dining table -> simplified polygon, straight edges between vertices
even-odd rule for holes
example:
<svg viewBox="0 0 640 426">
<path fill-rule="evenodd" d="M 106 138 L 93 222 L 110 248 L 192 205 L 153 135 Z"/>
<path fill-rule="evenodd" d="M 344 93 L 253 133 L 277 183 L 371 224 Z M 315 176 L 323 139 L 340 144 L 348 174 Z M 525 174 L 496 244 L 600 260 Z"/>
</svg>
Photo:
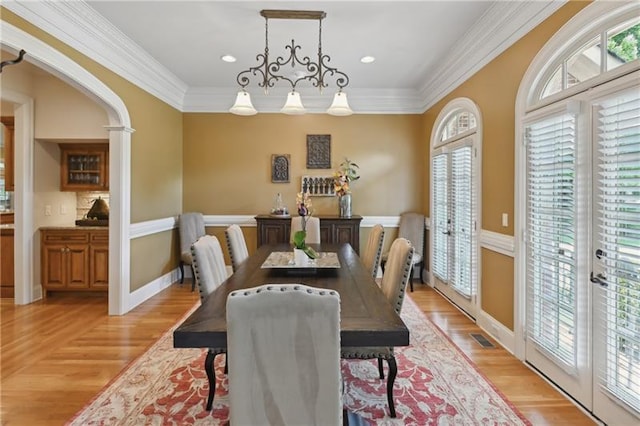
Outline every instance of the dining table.
<svg viewBox="0 0 640 426">
<path fill-rule="evenodd" d="M 273 253 L 280 254 L 292 253 L 292 246 L 288 244 L 262 245 L 242 263 L 236 271 L 213 292 L 202 301 L 201 305 L 174 330 L 173 341 L 175 348 L 227 348 L 226 304 L 228 295 L 233 291 L 251 288 L 267 284 L 283 284 L 296 283 L 313 287 L 337 291 L 340 296 L 341 309 L 340 334 L 342 347 L 360 347 L 383 346 L 392 347 L 409 345 L 409 330 L 383 293 L 371 274 L 364 266 L 360 258 L 349 243 L 312 245 L 321 257 L 335 257 L 339 264 L 316 261 L 304 266 L 292 264 L 277 265 L 272 262 L 265 262 Z"/>
</svg>

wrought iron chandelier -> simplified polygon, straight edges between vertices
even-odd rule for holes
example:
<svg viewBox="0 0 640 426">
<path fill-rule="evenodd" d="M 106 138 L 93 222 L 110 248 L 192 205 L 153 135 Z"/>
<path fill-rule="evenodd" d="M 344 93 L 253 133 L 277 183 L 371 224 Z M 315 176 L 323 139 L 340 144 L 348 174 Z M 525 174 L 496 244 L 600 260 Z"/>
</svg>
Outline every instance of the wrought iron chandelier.
<svg viewBox="0 0 640 426">
<path fill-rule="evenodd" d="M 349 84 L 349 78 L 345 73 L 327 64 L 332 59 L 322 52 L 322 20 L 326 17 L 326 13 L 322 11 L 266 10 L 262 10 L 259 14 L 265 18 L 265 49 L 263 54 L 257 54 L 256 59 L 260 62 L 255 66 L 241 72 L 237 75 L 237 81 L 241 88 L 237 95 L 236 101 L 229 111 L 234 114 L 241 115 L 253 115 L 258 112 L 253 106 L 250 96 L 246 89 L 250 82 L 250 77 L 254 76 L 259 79 L 258 86 L 264 89 L 265 93 L 279 81 L 284 81 L 291 85 L 291 90 L 288 94 L 286 102 L 281 112 L 287 114 L 302 114 L 306 112 L 296 88 L 297 84 L 302 81 L 311 82 L 314 87 L 318 87 L 320 91 L 327 86 L 327 79 L 335 76 L 335 83 L 338 88 L 331 105 L 327 110 L 328 114 L 340 116 L 351 115 L 353 112 L 349 106 L 346 93 L 341 90 Z M 279 56 L 273 61 L 269 63 L 268 25 L 270 19 L 316 20 L 319 22 L 318 57 L 317 62 L 313 62 L 307 55 L 300 59 L 298 52 L 301 47 L 292 39 L 290 44 L 284 48 L 290 52 L 288 58 Z M 303 71 L 296 73 L 291 77 L 282 73 L 283 68 L 289 65 L 293 68 L 297 66 L 302 67 Z"/>
</svg>

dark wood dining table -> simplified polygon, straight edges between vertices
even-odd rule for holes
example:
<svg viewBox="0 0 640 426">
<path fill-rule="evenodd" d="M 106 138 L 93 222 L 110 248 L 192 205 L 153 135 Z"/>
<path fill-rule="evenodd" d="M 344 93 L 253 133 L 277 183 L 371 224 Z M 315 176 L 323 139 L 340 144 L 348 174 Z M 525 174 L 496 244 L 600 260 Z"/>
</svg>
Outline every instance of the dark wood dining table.
<svg viewBox="0 0 640 426">
<path fill-rule="evenodd" d="M 228 295 L 233 291 L 269 284 L 298 283 L 314 287 L 335 290 L 341 295 L 341 346 L 346 347 L 385 346 L 409 346 L 409 330 L 384 295 L 375 281 L 362 263 L 360 258 L 349 244 L 335 245 L 322 244 L 313 247 L 319 252 L 336 252 L 341 266 L 334 269 L 309 268 L 271 269 L 261 267 L 270 253 L 277 251 L 292 251 L 291 244 L 263 245 L 242 264 L 225 282 L 206 298 L 203 302 L 173 333 L 175 348 L 227 348 L 226 328 L 226 303 Z"/>
</svg>

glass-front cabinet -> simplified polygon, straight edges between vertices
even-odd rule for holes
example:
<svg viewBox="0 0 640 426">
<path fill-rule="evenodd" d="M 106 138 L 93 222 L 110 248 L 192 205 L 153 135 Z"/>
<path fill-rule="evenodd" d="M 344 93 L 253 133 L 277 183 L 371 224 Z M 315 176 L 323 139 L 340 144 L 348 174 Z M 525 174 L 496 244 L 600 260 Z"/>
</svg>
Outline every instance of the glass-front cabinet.
<svg viewBox="0 0 640 426">
<path fill-rule="evenodd" d="M 108 143 L 71 143 L 67 144 L 60 144 L 61 154 L 61 191 L 99 191 L 108 190 Z"/>
</svg>

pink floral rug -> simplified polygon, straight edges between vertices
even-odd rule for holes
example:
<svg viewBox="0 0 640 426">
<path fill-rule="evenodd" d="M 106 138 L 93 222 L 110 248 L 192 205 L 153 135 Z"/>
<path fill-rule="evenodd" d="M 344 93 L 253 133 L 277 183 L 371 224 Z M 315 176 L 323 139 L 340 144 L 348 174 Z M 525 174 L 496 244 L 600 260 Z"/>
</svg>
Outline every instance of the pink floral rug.
<svg viewBox="0 0 640 426">
<path fill-rule="evenodd" d="M 531 425 L 520 412 L 479 372 L 471 361 L 456 347 L 442 331 L 423 315 L 412 300 L 407 296 L 401 316 L 410 330 L 410 346 L 396 349 L 398 369 L 394 390 L 397 419 L 389 418 L 386 396 L 386 380 L 379 380 L 376 360 L 358 361 L 342 361 L 342 371 L 346 387 L 344 406 L 376 425 Z M 67 424 L 75 425 L 224 425 L 228 420 L 228 382 L 223 373 L 224 357 L 218 356 L 215 365 L 217 380 L 213 411 L 205 412 L 205 403 L 208 392 L 208 382 L 203 368 L 206 351 L 197 349 L 173 349 L 171 328 L 146 352 L 117 377 Z"/>
</svg>

